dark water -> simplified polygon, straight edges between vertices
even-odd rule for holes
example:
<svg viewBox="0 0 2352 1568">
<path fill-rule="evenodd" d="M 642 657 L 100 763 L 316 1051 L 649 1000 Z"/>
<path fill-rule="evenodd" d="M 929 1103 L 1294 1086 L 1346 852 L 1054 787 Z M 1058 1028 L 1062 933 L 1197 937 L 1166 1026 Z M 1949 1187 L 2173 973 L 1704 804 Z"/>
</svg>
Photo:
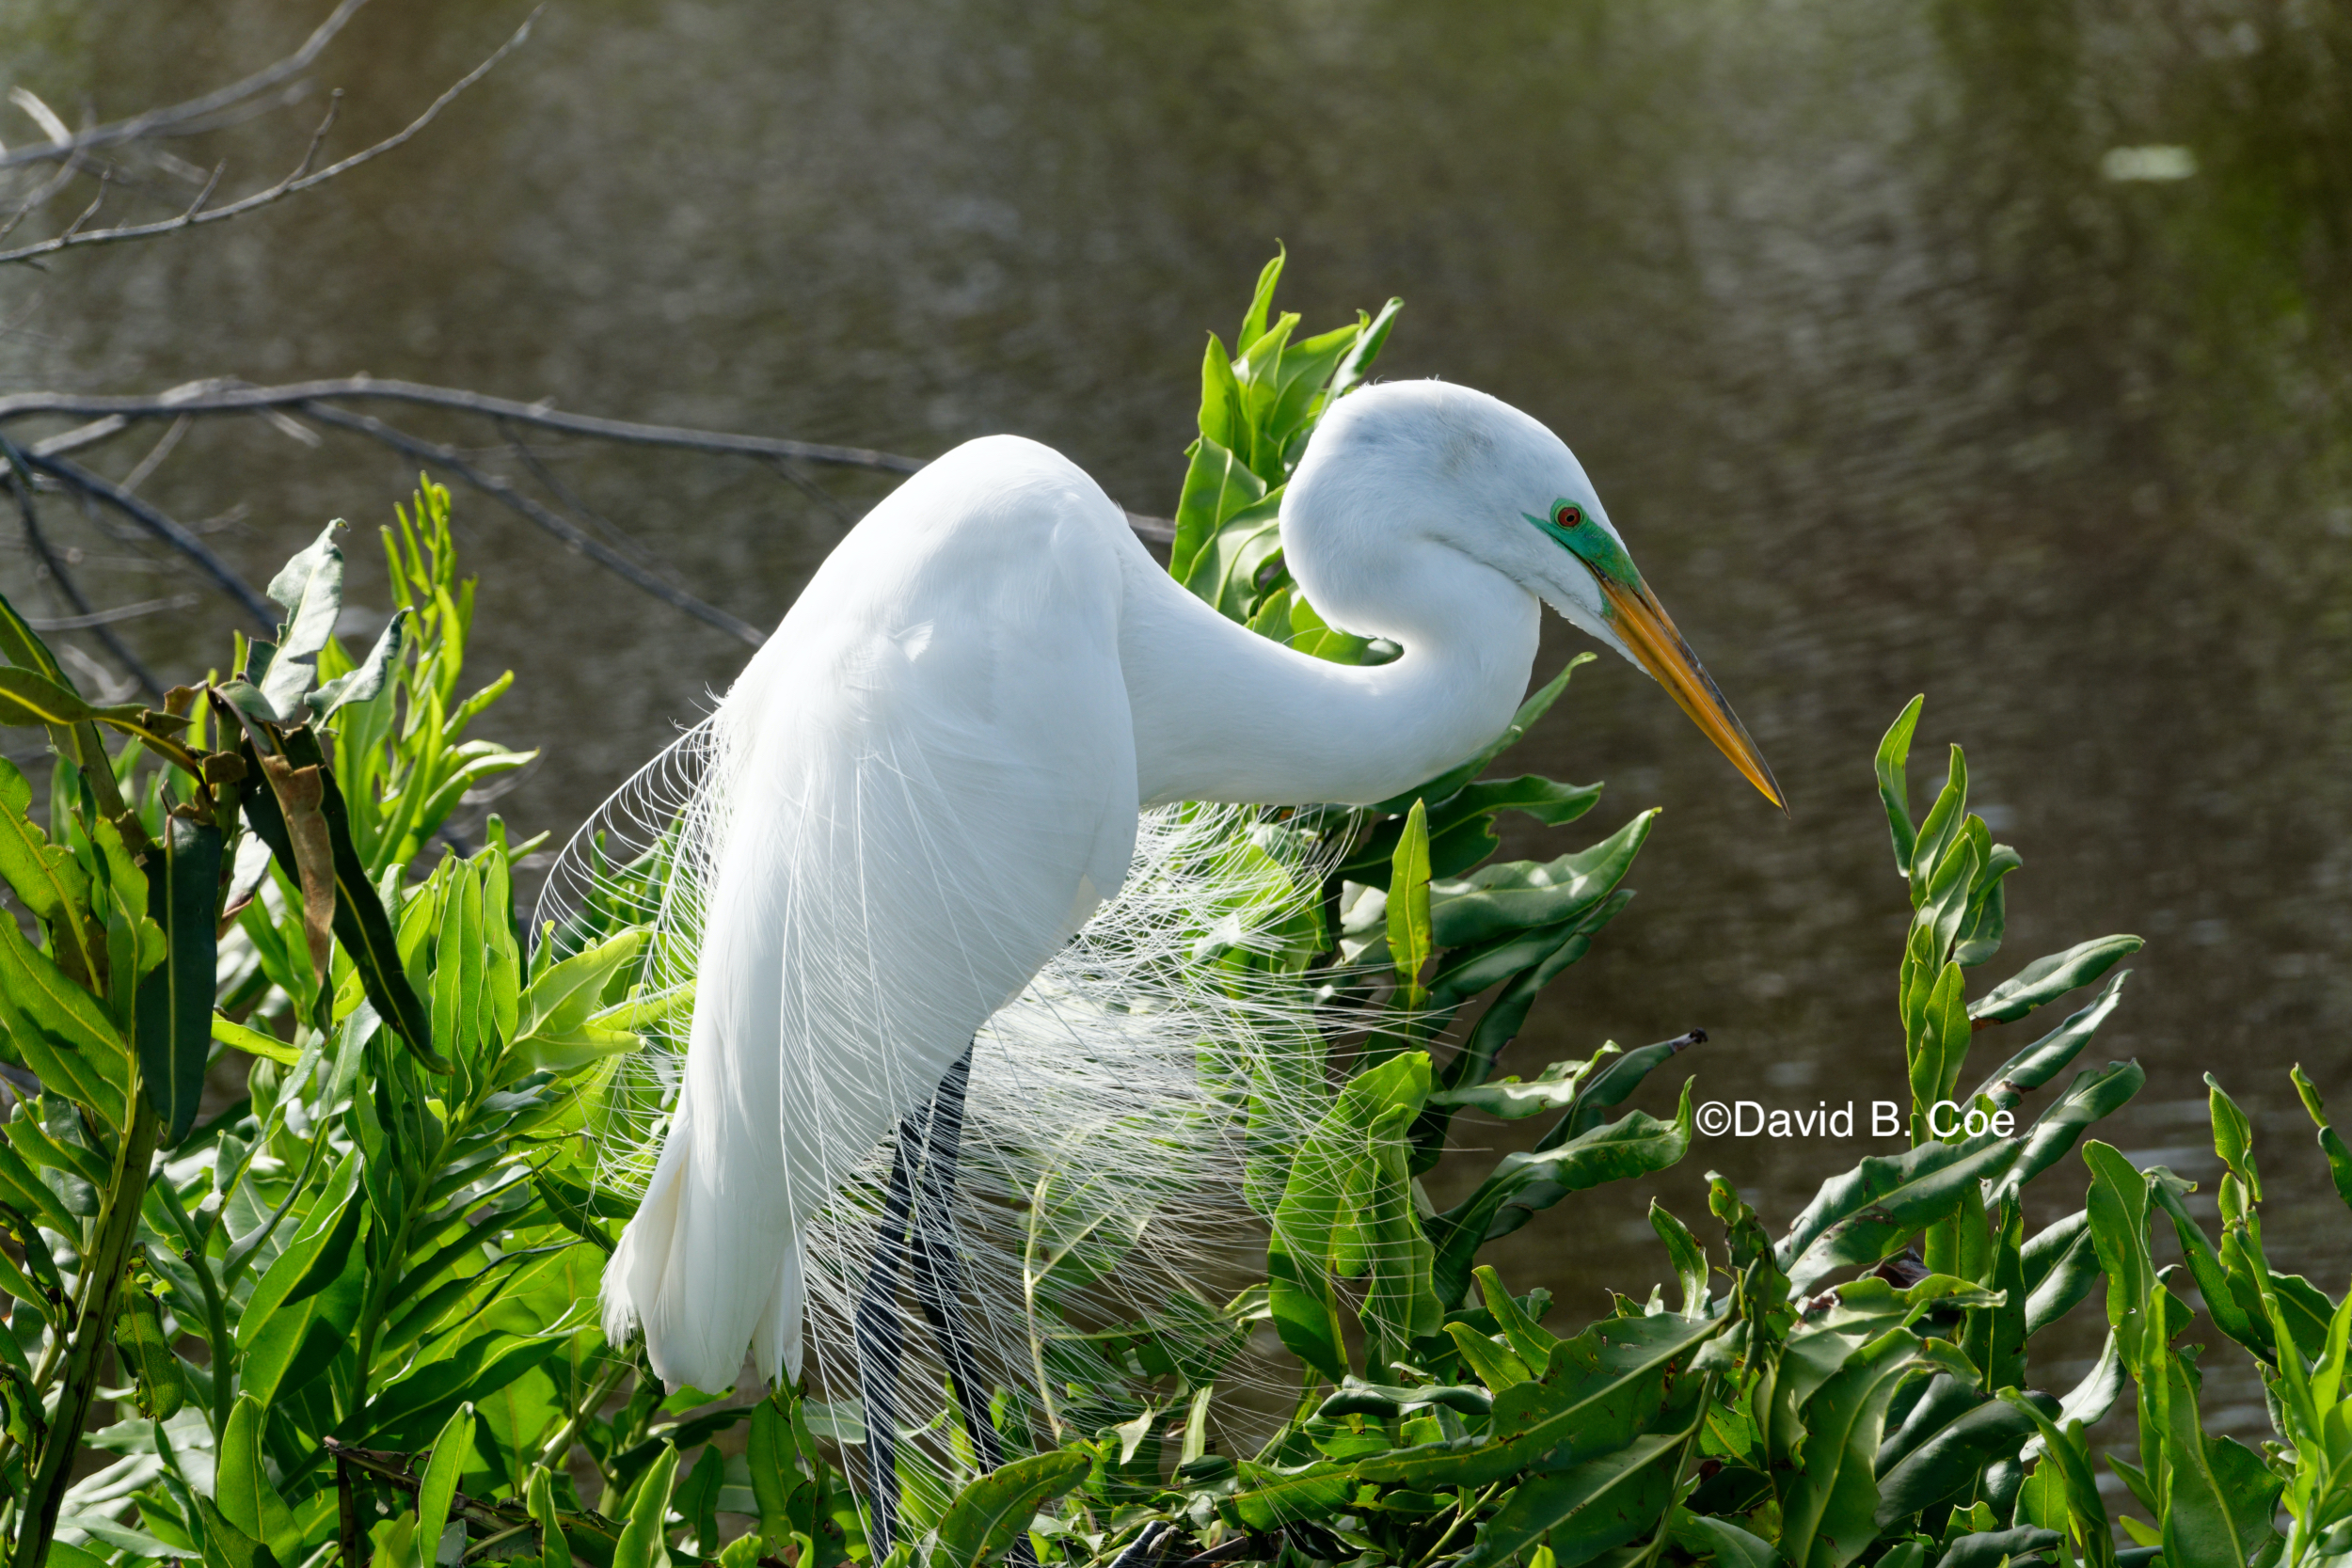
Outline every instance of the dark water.
<svg viewBox="0 0 2352 1568">
<path fill-rule="evenodd" d="M 1512 1065 L 1706 1026 L 1700 1096 L 1797 1107 L 1899 1094 L 1893 976 L 1905 911 L 1869 783 L 1870 748 L 1912 692 L 1930 693 L 1915 772 L 1939 776 L 1943 742 L 1967 744 L 1979 808 L 2027 863 L 2011 885 L 2011 944 L 1988 973 L 2110 929 L 2150 939 L 2092 1059 L 2137 1055 L 2151 1082 L 2106 1136 L 2210 1184 L 2201 1073 L 2217 1071 L 2261 1132 L 2273 1260 L 2342 1286 L 2352 1246 L 2285 1071 L 2299 1059 L 2352 1116 L 2352 14 L 2338 7 L 2037 0 L 1916 6 L 946 3 L 793 7 L 572 3 L 548 13 L 531 45 L 413 147 L 294 204 L 171 244 L 73 256 L 0 278 L 0 379 L 125 391 L 224 372 L 264 381 L 368 370 L 607 413 L 934 453 L 971 435 L 1015 430 L 1060 446 L 1138 511 L 1172 507 L 1206 327 L 1226 332 L 1278 236 L 1310 326 L 1397 293 L 1408 301 L 1385 368 L 1475 384 L 1537 413 L 1576 446 L 1646 570 L 1773 762 L 1797 815 L 1772 815 L 1645 678 L 1617 662 L 1586 671 L 1521 758 L 1551 773 L 1613 782 L 1594 828 L 1654 802 L 1668 808 L 1632 879 L 1643 897 L 1539 1010 Z M 521 677 L 492 730 L 548 754 L 501 812 L 563 831 L 737 669 L 746 651 L 612 583 L 481 500 L 460 497 L 467 546 L 485 577 L 476 660 Z M 693 590 L 755 623 L 773 623 L 837 534 L 834 524 L 764 469 L 570 448 L 549 462 Z M 214 86 L 290 47 L 325 7 L 22 0 L 0 10 L 0 71 L 75 118 L 86 102 L 108 116 Z M 316 453 L 256 421 L 198 430 L 144 489 L 260 577 L 326 516 L 385 518 L 410 466 L 337 436 Z M 351 89 L 340 146 L 397 122 L 504 36 L 521 7 L 376 2 L 328 56 L 319 81 Z M 1592 1195 L 1499 1250 L 1517 1283 L 1548 1282 L 1582 1315 L 1664 1275 L 1640 1192 Z M 1783 1223 L 1823 1176 L 1888 1143 L 1715 1138 L 1656 1189 L 1693 1223 L 1711 1165 Z M 181 149 L 256 181 L 296 154 L 308 108 Z M 133 546 L 85 531 L 87 583 L 103 603 L 167 591 Z M 163 617 L 128 630 L 169 672 L 219 654 Z M 2232 1350 L 2213 1356 L 2226 1425 L 2259 1424 L 2258 1391 Z M 2145 146 L 2189 149 L 2187 179 L 2114 180 Z M 2073 1161 L 2036 1185 L 2030 1226 L 2079 1206 Z M 2088 1307 L 2042 1374 L 2062 1386 L 2097 1344 Z M 1512 852 L 1554 854 L 1591 833 L 1517 832 Z M 8 592 L 44 605 L 20 553 L 0 563 Z M 362 549 L 356 595 L 382 590 Z M 1579 641 L 1555 626 L 1547 670 Z M 143 442 L 97 460 L 119 476 Z"/>
</svg>

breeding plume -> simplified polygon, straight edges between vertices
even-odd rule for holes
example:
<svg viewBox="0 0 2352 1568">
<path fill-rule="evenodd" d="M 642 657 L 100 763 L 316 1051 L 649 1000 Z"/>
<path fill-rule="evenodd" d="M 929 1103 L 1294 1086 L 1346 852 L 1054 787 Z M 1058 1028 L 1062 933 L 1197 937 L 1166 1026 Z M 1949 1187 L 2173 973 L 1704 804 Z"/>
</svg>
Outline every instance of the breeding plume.
<svg viewBox="0 0 2352 1568">
<path fill-rule="evenodd" d="M 642 1329 L 652 1367 L 672 1383 L 727 1387 L 748 1353 L 763 1377 L 799 1374 L 807 1296 L 828 1288 L 809 1251 L 844 1190 L 862 1181 L 873 1264 L 851 1315 L 869 1410 L 898 1354 L 895 1269 L 907 1264 L 969 1414 L 971 1338 L 958 1319 L 958 1259 L 909 1213 L 947 1205 L 968 1085 L 976 1125 L 993 1072 L 1049 1084 L 1063 1068 L 1045 1051 L 991 1056 L 990 1031 L 1023 1007 L 1069 1030 L 1067 1053 L 1103 1094 L 1181 1094 L 1180 1053 L 1124 1063 L 1117 1025 L 1092 1036 L 1077 981 L 1041 987 L 1040 971 L 1074 950 L 1112 963 L 1152 916 L 1121 888 L 1152 867 L 1169 802 L 1373 803 L 1440 773 L 1499 735 L 1528 687 L 1544 603 L 1650 673 L 1757 788 L 1781 802 L 1767 765 L 1642 578 L 1575 456 L 1543 424 L 1492 398 L 1456 386 L 1411 381 L 1359 389 L 1326 414 L 1287 487 L 1279 519 L 1285 562 L 1303 594 L 1330 625 L 1394 641 L 1402 657 L 1370 668 L 1318 661 L 1245 630 L 1174 583 L 1136 541 L 1120 510 L 1075 466 L 1042 445 L 1005 436 L 970 442 L 923 468 L 849 532 L 690 746 L 700 757 L 681 808 L 693 926 L 696 996 L 675 1107 L 640 1209 L 605 1275 L 608 1333 Z"/>
</svg>

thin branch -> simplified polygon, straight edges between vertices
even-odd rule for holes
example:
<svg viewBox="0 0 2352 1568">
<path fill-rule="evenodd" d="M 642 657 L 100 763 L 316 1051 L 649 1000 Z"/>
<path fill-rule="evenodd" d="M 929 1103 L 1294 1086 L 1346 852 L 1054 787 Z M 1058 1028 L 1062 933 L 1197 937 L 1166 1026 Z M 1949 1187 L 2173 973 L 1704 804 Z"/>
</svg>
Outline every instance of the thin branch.
<svg viewBox="0 0 2352 1568">
<path fill-rule="evenodd" d="M 183 436 L 190 423 L 188 417 L 183 415 L 173 422 L 149 451 L 119 483 L 126 494 L 134 492 L 169 454 Z"/>
<path fill-rule="evenodd" d="M 596 528 L 616 550 L 628 555 L 651 570 L 662 564 L 653 552 L 632 535 L 599 514 L 565 483 L 519 436 L 508 429 L 507 420 L 497 421 L 512 453 L 569 512 Z"/>
<path fill-rule="evenodd" d="M 367 436 L 413 458 L 443 468 L 468 484 L 512 509 L 580 553 L 583 553 L 645 593 L 757 648 L 766 636 L 755 626 L 656 577 L 501 478 L 473 467 L 454 448 L 412 436 L 371 416 L 358 415 L 321 403 L 301 405 L 313 420 Z"/>
<path fill-rule="evenodd" d="M 0 262 L 23 261 L 73 247 L 145 239 L 239 216 L 326 182 L 406 143 L 430 124 L 452 102 L 485 76 L 525 40 L 540 11 L 534 10 L 502 45 L 446 90 L 404 129 L 355 154 L 313 172 L 308 172 L 320 142 L 336 117 L 336 106 L 332 104 L 295 169 L 276 183 L 223 207 L 200 210 L 213 186 L 209 182 L 195 204 L 172 219 L 81 232 L 81 226 L 98 209 L 95 201 L 68 230 L 49 239 L 0 253 Z"/>
<path fill-rule="evenodd" d="M 97 628 L 159 612 L 188 609 L 199 603 L 199 595 L 183 594 L 165 598 L 149 599 L 101 610 L 78 610 L 74 615 L 60 617 L 25 617 L 25 624 L 35 630 L 44 632 Z M 78 598 L 79 594 L 69 594 L 69 598 Z"/>
<path fill-rule="evenodd" d="M 196 563 L 221 591 L 239 603 L 265 635 L 273 633 L 279 618 L 264 598 L 193 532 L 149 503 L 77 464 L 35 451 L 24 452 L 24 461 L 34 470 L 44 473 L 109 505 Z"/>
<path fill-rule="evenodd" d="M 151 698 L 161 701 L 165 688 L 110 628 L 103 614 L 96 612 L 51 547 L 37 515 L 32 477 L 24 453 L 0 436 L 0 449 L 5 451 L 9 486 L 16 496 L 26 540 L 39 562 L 76 612 L 71 622 L 94 630 L 112 657 L 136 679 Z M 54 626 L 49 629 L 71 629 L 67 626 Z"/>
<path fill-rule="evenodd" d="M 30 163 L 70 158 L 92 149 L 119 145 L 153 136 L 185 134 L 201 126 L 208 118 L 262 93 L 306 70 L 366 0 L 342 0 L 298 50 L 251 76 L 197 99 L 147 111 L 129 119 L 92 128 L 66 139 L 0 153 L 0 170 Z"/>
<path fill-rule="evenodd" d="M 829 513 L 844 530 L 854 526 L 857 519 L 840 501 L 788 459 L 779 457 L 771 459 L 771 466 L 791 485 Z"/>
<path fill-rule="evenodd" d="M 361 375 L 259 388 L 227 379 L 189 383 L 157 395 L 115 396 L 43 391 L 0 395 L 0 422 L 39 415 L 135 419 L 250 411 L 262 408 L 375 400 L 398 402 L 478 415 L 619 443 L 655 446 L 765 459 L 780 458 L 909 475 L 920 469 L 927 460 L 872 450 L 563 413 L 544 403 L 527 404 L 467 390 Z M 78 437 L 78 430 L 54 439 Z"/>
</svg>

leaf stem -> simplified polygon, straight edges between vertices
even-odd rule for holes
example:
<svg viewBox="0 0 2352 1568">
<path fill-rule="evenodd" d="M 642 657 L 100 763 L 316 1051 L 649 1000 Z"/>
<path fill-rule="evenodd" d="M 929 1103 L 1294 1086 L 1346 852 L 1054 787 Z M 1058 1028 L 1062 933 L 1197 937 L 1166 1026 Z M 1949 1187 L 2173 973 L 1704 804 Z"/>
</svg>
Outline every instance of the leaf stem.
<svg viewBox="0 0 2352 1568">
<path fill-rule="evenodd" d="M 85 1259 L 82 1302 L 64 1361 L 64 1377 L 57 1406 L 42 1443 L 28 1495 L 22 1502 L 11 1568 L 42 1568 L 95 1392 L 119 1300 L 159 1125 L 135 1080 L 131 1091 L 132 1119 L 128 1134 L 119 1143 L 116 1167 L 99 1224 L 96 1245 Z"/>
</svg>

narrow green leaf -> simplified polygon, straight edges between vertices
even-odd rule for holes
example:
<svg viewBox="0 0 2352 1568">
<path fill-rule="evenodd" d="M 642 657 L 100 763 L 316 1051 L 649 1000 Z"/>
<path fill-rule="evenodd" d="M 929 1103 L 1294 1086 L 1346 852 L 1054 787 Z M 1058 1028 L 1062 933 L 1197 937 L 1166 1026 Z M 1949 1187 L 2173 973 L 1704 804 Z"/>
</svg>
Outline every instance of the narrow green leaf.
<svg viewBox="0 0 2352 1568">
<path fill-rule="evenodd" d="M 1912 874 L 1917 833 L 1909 816 L 1905 768 L 1914 733 L 1924 704 L 1924 693 L 1913 698 L 1883 736 L 1876 754 L 1875 767 L 1880 795 L 1888 819 L 1898 872 L 1907 878 Z"/>
<path fill-rule="evenodd" d="M 1990 1201 L 1996 1202 L 2020 1191 L 2025 1183 L 2058 1162 L 2088 1128 L 2131 1101 L 2145 1084 L 2145 1072 L 2136 1061 L 2109 1063 L 2105 1069 L 2082 1070 L 2060 1098 L 2051 1103 L 2027 1130 L 2015 1162 L 1993 1190 Z"/>
<path fill-rule="evenodd" d="M 2021 1018 L 2030 1011 L 2100 977 L 2118 961 L 2145 945 L 2142 938 L 2123 933 L 2088 941 L 2063 952 L 2039 958 L 1968 1006 L 1969 1017 L 1979 1023 L 2009 1022 Z"/>
<path fill-rule="evenodd" d="M 1672 1499 L 1673 1469 L 1684 1441 L 1682 1433 L 1644 1435 L 1613 1453 L 1523 1481 L 1481 1529 L 1471 1550 L 1458 1560 L 1463 1568 L 1482 1568 L 1507 1562 L 1540 1541 L 1548 1542 L 1559 1568 L 1573 1568 L 1656 1529 Z"/>
<path fill-rule="evenodd" d="M 163 846 L 148 859 L 148 913 L 165 931 L 167 942 L 166 961 L 138 980 L 135 1034 L 141 1067 L 140 1089 L 160 1120 L 159 1146 L 169 1149 L 189 1134 L 198 1114 L 210 1051 L 216 976 L 216 935 L 223 839 L 219 827 L 175 816 L 167 819 Z"/>
<path fill-rule="evenodd" d="M 1399 1006 L 1408 1010 L 1418 1009 L 1427 998 L 1420 980 L 1432 950 L 1428 847 L 1425 806 L 1416 799 L 1406 817 L 1405 831 L 1393 858 L 1387 918 L 1389 943 L 1399 990 Z"/>
<path fill-rule="evenodd" d="M 421 1558 L 429 1564 L 448 1522 L 450 1509 L 464 1468 L 471 1453 L 476 1422 L 475 1406 L 465 1402 L 453 1412 L 433 1443 L 429 1459 L 420 1478 L 417 1504 L 419 1521 L 416 1538 Z"/>
<path fill-rule="evenodd" d="M 1073 1448 L 1028 1456 L 1012 1462 L 963 1487 L 942 1516 L 936 1534 L 936 1560 L 954 1568 L 976 1568 L 1004 1551 L 1024 1530 L 1041 1507 L 1076 1486 L 1091 1469 L 1095 1457 L 1089 1449 Z"/>
<path fill-rule="evenodd" d="M 1709 1295 L 1708 1266 L 1705 1248 L 1686 1227 L 1653 1197 L 1647 1213 L 1652 1227 L 1666 1245 L 1681 1289 L 1680 1313 L 1694 1317 L 1704 1311 Z"/>
<path fill-rule="evenodd" d="M 1875 1265 L 1931 1225 L 1958 1212 L 1966 1193 L 1981 1181 L 1999 1178 L 2013 1159 L 2017 1146 L 1990 1133 L 1961 1144 L 1929 1143 L 1893 1157 L 1866 1157 L 1851 1171 L 1823 1183 L 1813 1202 L 1802 1212 L 1775 1251 L 1792 1290 L 1803 1291 L 1835 1268 Z"/>
<path fill-rule="evenodd" d="M 1999 1109 L 2015 1109 L 2026 1093 L 2043 1085 L 2074 1058 L 2120 1002 L 2120 992 L 2131 971 L 2118 971 L 2092 1002 L 2067 1018 L 2060 1025 L 2010 1057 L 1970 1095 L 1969 1103 L 1979 1098 L 1989 1099 Z"/>
<path fill-rule="evenodd" d="M 2332 1183 L 2339 1196 L 2348 1207 L 2352 1207 L 2352 1153 L 2328 1119 L 2322 1100 L 2315 1086 L 2297 1063 L 2291 1070 L 2291 1076 L 2308 1113 L 2317 1129 L 2317 1140 L 2328 1166 Z"/>
<path fill-rule="evenodd" d="M 263 1463 L 262 1440 L 265 1416 L 262 1405 L 249 1394 L 239 1395 L 220 1440 L 215 1498 L 222 1515 L 243 1534 L 265 1544 L 282 1560 L 293 1560 L 300 1549 L 300 1534 L 292 1513 L 268 1479 Z"/>
</svg>

